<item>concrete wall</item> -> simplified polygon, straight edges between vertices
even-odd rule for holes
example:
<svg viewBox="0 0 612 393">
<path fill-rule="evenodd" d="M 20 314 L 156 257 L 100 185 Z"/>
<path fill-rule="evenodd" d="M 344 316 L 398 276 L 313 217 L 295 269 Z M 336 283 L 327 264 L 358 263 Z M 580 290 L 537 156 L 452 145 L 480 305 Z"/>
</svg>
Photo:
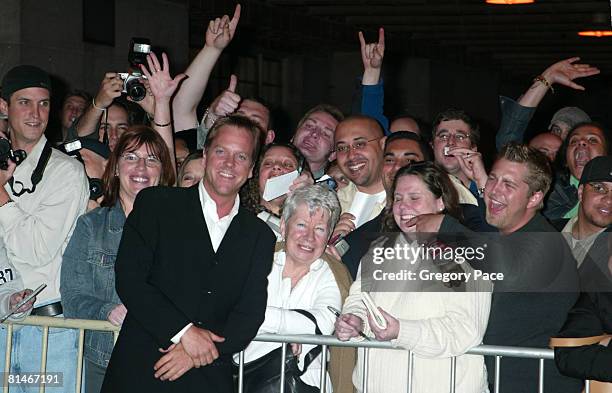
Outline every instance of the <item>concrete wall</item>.
<svg viewBox="0 0 612 393">
<path fill-rule="evenodd" d="M 0 8 L 0 20 L 11 22 L 0 24 L 0 75 L 16 64 L 30 63 L 38 65 L 49 71 L 57 82 L 55 98 L 61 98 L 60 93 L 70 88 L 81 88 L 95 94 L 106 71 L 126 71 L 128 46 L 131 37 L 138 36 L 148 37 L 157 49 L 165 50 L 170 57 L 173 74 L 183 71 L 189 63 L 189 8 L 187 0 L 151 0 L 144 3 L 137 0 L 115 0 L 115 46 L 83 42 L 83 0 L 44 1 L 34 0 L 2 0 Z M 385 61 L 383 78 L 386 82 L 385 112 L 390 115 L 406 112 L 428 121 L 439 111 L 451 106 L 464 108 L 487 124 L 498 124 L 497 95 L 498 83 L 496 74 L 485 70 L 435 62 L 421 58 L 394 58 L 391 51 Z M 322 102 L 335 104 L 346 113 L 350 113 L 357 80 L 363 71 L 359 52 L 313 53 L 290 54 L 260 51 L 244 36 L 240 41 L 232 44 L 233 49 L 242 48 L 251 56 L 263 55 L 279 61 L 282 75 L 281 91 L 272 97 L 265 97 L 265 89 L 258 93 L 283 110 L 278 115 L 278 132 L 290 136 L 298 120 L 307 109 Z M 251 73 L 243 67 L 239 70 L 237 58 L 239 54 L 234 52 L 218 66 L 207 92 L 208 102 L 227 86 L 227 81 L 231 72 Z"/>
<path fill-rule="evenodd" d="M 20 0 L 3 0 L 0 6 L 0 31 L 0 75 L 4 75 L 11 67 L 19 63 L 21 50 L 21 41 L 20 37 L 21 27 L 21 13 Z"/>
<path fill-rule="evenodd" d="M 158 0 L 150 0 L 145 3 L 137 0 L 123 0 L 115 2 L 115 46 L 109 46 L 83 42 L 83 0 L 42 1 L 34 0 L 3 0 L 0 9 L 0 19 L 11 23 L 0 23 L 0 70 L 2 74 L 15 65 L 28 63 L 38 65 L 66 84 L 68 88 L 79 88 L 95 92 L 106 71 L 122 71 L 127 69 L 127 56 L 130 37 L 141 36 L 150 38 L 154 46 L 165 48 L 173 61 L 172 68 L 183 70 L 188 63 L 188 5 L 181 2 Z M 185 21 L 181 23 L 167 21 Z"/>
</svg>

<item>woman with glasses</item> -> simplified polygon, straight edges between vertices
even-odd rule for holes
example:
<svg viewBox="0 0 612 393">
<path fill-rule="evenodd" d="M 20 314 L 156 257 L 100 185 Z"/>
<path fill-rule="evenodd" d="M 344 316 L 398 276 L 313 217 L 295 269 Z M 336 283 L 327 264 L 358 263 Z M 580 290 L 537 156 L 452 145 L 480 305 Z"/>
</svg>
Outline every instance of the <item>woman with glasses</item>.
<svg viewBox="0 0 612 393">
<path fill-rule="evenodd" d="M 173 155 L 172 132 L 170 121 L 169 100 L 177 86 L 179 77 L 173 80 L 169 77 L 167 59 L 164 54 L 164 64 L 161 68 L 154 55 L 148 59 L 151 72 L 146 72 L 151 92 L 155 99 L 155 112 L 154 129 L 142 125 L 131 127 L 120 136 L 109 158 L 102 178 L 104 194 L 101 206 L 85 214 L 79 218 L 72 236 L 63 256 L 60 290 L 65 317 L 72 318 L 106 320 L 117 326 L 121 325 L 127 313 L 127 309 L 121 302 L 115 290 L 114 265 L 126 218 L 132 210 L 137 194 L 144 188 L 160 185 L 173 186 L 175 182 L 175 168 Z M 113 346 L 113 335 L 109 333 L 91 331 L 85 334 L 84 366 L 85 372 L 85 393 L 96 393 L 100 391 Z"/>
<path fill-rule="evenodd" d="M 103 177 L 104 189 L 104 197 L 100 207 L 80 217 L 64 254 L 61 275 L 61 295 L 66 317 L 73 318 L 106 320 L 117 326 L 121 325 L 127 313 L 115 290 L 114 265 L 126 218 L 132 210 L 136 195 L 144 188 L 159 185 L 173 186 L 175 180 L 174 169 L 167 147 L 161 137 L 153 130 L 145 126 L 136 126 L 125 132 L 120 138 L 110 157 Z M 113 344 L 112 333 L 86 332 L 85 347 L 86 392 L 91 393 L 100 391 L 104 373 L 112 352 Z"/>
<path fill-rule="evenodd" d="M 467 263 L 458 257 L 441 260 L 435 249 L 449 253 L 449 247 L 427 234 L 416 234 L 413 219 L 419 215 L 444 213 L 458 218 L 460 214 L 457 193 L 444 170 L 432 162 L 421 162 L 406 166 L 399 170 L 388 196 L 389 200 L 383 221 L 388 235 L 374 243 L 369 254 L 362 259 L 356 281 L 352 285 L 341 314 L 336 323 L 336 334 L 340 340 L 361 340 L 364 336 L 381 341 L 389 341 L 393 347 L 409 350 L 415 355 L 411 392 L 419 393 L 423 392 L 432 393 L 454 391 L 461 393 L 482 393 L 487 389 L 483 356 L 464 355 L 467 350 L 480 344 L 487 326 L 491 297 L 488 285 L 458 280 L 428 279 L 428 273 L 448 274 L 449 279 L 452 273 L 474 273 Z M 353 381 L 358 391 L 362 391 L 364 361 L 369 363 L 367 384 L 369 392 L 380 393 L 405 392 L 408 381 L 408 351 L 371 349 L 366 360 L 363 351 L 359 352 L 357 365 L 353 374 Z M 380 312 L 379 319 L 367 312 L 362 292 L 368 292 Z M 450 387 L 452 357 L 456 357 L 455 390 Z M 430 254 L 420 253 L 424 243 L 429 247 Z M 403 253 L 391 253 L 399 248 Z M 403 269 L 410 272 L 402 276 Z"/>
</svg>

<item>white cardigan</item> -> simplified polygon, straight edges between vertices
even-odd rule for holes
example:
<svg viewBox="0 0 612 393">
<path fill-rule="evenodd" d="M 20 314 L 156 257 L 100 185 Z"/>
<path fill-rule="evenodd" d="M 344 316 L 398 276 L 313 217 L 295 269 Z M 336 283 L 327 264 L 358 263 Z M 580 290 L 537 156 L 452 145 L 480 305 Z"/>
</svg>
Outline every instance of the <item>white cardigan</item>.
<svg viewBox="0 0 612 393">
<path fill-rule="evenodd" d="M 456 393 L 478 393 L 487 391 L 486 374 L 483 357 L 474 355 L 461 355 L 469 349 L 480 344 L 487 326 L 491 300 L 491 292 L 370 292 L 375 303 L 400 321 L 399 338 L 390 341 L 393 346 L 412 350 L 415 355 L 413 378 L 413 393 L 447 393 L 450 389 L 450 358 L 456 356 Z M 403 393 L 407 390 L 408 351 L 371 349 L 369 352 L 368 393 Z M 343 308 L 343 313 L 352 313 L 362 318 L 365 323 L 364 332 L 369 336 L 373 337 L 368 325 L 365 307 L 361 299 L 361 265 L 356 280 L 352 285 Z M 359 349 L 357 364 L 353 374 L 353 382 L 359 392 L 362 388 L 362 374 L 364 358 L 364 351 Z M 468 265 L 464 263 L 464 269 L 469 269 Z"/>
<path fill-rule="evenodd" d="M 292 291 L 290 278 L 283 279 L 282 275 L 285 264 L 286 255 L 284 251 L 275 252 L 274 261 L 271 271 L 268 277 L 268 296 L 265 320 L 257 333 L 296 334 L 315 334 L 315 328 L 312 322 L 307 318 L 291 309 L 302 309 L 310 312 L 316 319 L 321 332 L 325 335 L 332 334 L 336 317 L 326 307 L 331 306 L 339 309 L 341 305 L 341 294 L 332 272 L 325 260 L 319 259 L 312 263 L 310 270 L 296 285 Z M 245 351 L 245 363 L 257 359 L 275 349 L 281 347 L 279 343 L 254 342 L 249 344 Z M 305 383 L 318 387 L 320 382 L 321 355 L 309 365 L 307 372 L 301 378 Z M 312 349 L 314 345 L 303 345 L 301 354 L 299 358 L 299 366 L 302 367 L 306 353 Z M 332 392 L 331 383 L 328 375 L 327 392 Z"/>
</svg>

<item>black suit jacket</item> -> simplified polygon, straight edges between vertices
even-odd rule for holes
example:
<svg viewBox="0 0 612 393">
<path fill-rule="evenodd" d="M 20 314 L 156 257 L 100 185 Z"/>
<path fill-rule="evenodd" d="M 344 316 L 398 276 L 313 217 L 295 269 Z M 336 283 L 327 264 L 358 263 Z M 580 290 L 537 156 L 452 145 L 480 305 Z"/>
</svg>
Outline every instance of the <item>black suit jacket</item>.
<svg viewBox="0 0 612 393">
<path fill-rule="evenodd" d="M 255 335 L 264 318 L 267 296 L 267 279 L 272 263 L 275 237 L 266 224 L 240 207 L 215 254 L 213 250 L 199 198 L 198 185 L 187 189 L 158 187 L 141 191 L 125 224 L 115 267 L 117 292 L 128 311 L 108 367 L 102 391 L 115 393 L 141 391 L 145 392 L 232 392 L 231 355 L 244 349 Z M 216 344 L 221 357 L 210 365 L 189 371 L 175 382 L 162 382 L 154 378 L 153 365 L 162 357 L 157 348 L 166 348 L 171 344 L 170 339 L 190 322 L 224 337 L 226 342 Z"/>
</svg>

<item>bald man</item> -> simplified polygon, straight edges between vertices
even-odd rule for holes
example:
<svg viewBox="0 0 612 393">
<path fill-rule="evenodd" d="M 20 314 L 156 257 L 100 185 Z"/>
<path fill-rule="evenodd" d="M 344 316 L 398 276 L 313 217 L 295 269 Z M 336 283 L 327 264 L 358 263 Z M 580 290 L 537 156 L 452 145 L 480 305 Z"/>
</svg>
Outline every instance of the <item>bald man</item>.
<svg viewBox="0 0 612 393">
<path fill-rule="evenodd" d="M 337 192 L 340 201 L 343 213 L 334 234 L 343 236 L 378 215 L 386 205 L 386 193 L 382 182 L 383 150 L 384 144 L 383 131 L 378 122 L 371 117 L 360 115 L 356 115 L 347 118 L 339 123 L 336 129 L 334 145 L 337 163 L 341 171 L 352 183 Z"/>
</svg>

